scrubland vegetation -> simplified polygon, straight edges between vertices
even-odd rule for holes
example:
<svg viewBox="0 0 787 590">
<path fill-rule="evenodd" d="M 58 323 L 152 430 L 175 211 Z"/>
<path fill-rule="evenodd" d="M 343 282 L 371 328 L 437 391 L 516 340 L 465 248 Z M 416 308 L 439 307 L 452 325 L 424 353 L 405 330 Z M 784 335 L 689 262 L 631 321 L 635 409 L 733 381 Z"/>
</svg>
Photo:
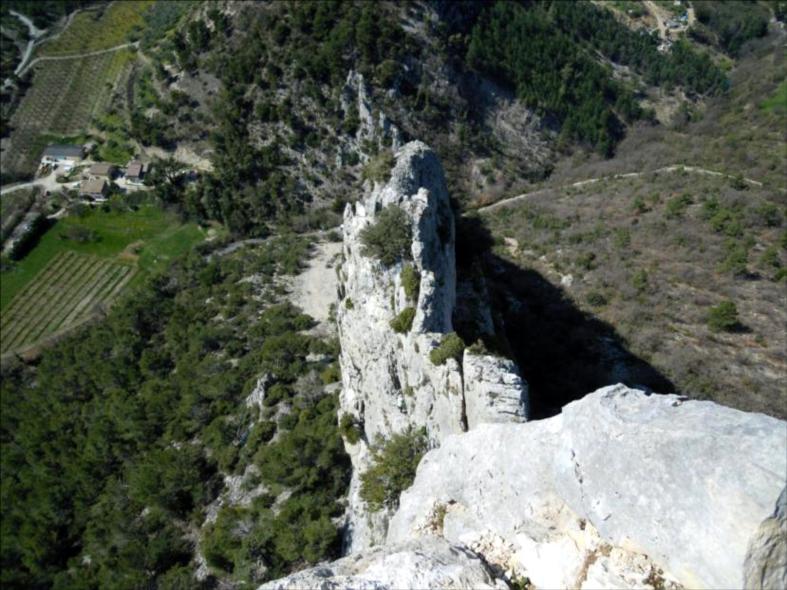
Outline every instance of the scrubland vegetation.
<svg viewBox="0 0 787 590">
<path fill-rule="evenodd" d="M 782 200 L 766 189 L 737 185 L 734 180 L 687 173 L 645 175 L 638 179 L 612 179 L 582 187 L 544 192 L 485 216 L 496 239 L 513 238 L 515 243 L 498 243 L 495 250 L 522 269 L 521 280 L 531 286 L 518 294 L 524 298 L 526 314 L 547 315 L 540 328 L 511 319 L 511 332 L 561 333 L 561 313 L 567 322 L 577 322 L 576 316 L 561 310 L 558 300 L 565 297 L 576 307 L 615 328 L 623 346 L 661 372 L 676 391 L 745 409 L 783 415 L 778 373 L 786 368 L 783 297 L 787 264 L 787 211 Z M 545 353 L 527 346 L 520 350 L 522 370 L 531 383 L 531 393 L 537 397 L 542 369 L 553 377 L 561 373 L 544 355 L 591 367 L 592 348 L 604 345 L 595 341 L 604 331 L 588 323 L 586 330 L 572 330 L 572 338 L 554 350 L 544 345 Z M 540 290 L 548 290 L 552 284 L 555 311 L 539 310 Z M 637 382 L 663 389 L 665 381 Z M 580 357 L 568 350 L 574 347 L 585 349 Z M 737 308 L 737 318 L 731 313 L 727 299 Z M 514 283 L 512 270 L 502 280 Z M 598 381 L 610 378 L 603 370 Z M 632 374 L 628 379 L 645 379 Z"/>
<path fill-rule="evenodd" d="M 385 509 L 395 509 L 398 505 L 400 493 L 412 485 L 414 480 L 417 466 L 428 447 L 425 430 L 412 428 L 402 433 L 393 435 L 390 439 L 376 441 L 373 451 L 373 465 L 361 475 L 361 496 L 373 512 Z"/>
</svg>

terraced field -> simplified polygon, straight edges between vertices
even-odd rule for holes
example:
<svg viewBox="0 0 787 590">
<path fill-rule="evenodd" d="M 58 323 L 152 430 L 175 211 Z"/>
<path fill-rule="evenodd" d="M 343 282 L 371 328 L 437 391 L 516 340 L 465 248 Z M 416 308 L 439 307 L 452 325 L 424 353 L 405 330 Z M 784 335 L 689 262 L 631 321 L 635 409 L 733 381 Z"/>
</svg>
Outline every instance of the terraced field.
<svg viewBox="0 0 787 590">
<path fill-rule="evenodd" d="M 114 2 L 104 8 L 84 10 L 74 15 L 71 23 L 58 37 L 41 45 L 36 52 L 36 56 L 54 56 L 71 55 L 106 49 L 129 42 L 129 36 L 133 31 L 142 29 L 144 22 L 144 13 L 154 4 L 153 0 L 123 0 Z"/>
<path fill-rule="evenodd" d="M 2 337 L 0 344 L 0 353 L 22 350 L 49 336 L 67 329 L 90 317 L 100 307 L 108 306 L 137 271 L 134 267 L 103 258 L 64 250 L 53 258 L 13 300 L 3 314 L 0 326 Z"/>
<path fill-rule="evenodd" d="M 35 171 L 41 151 L 54 136 L 75 135 L 86 131 L 92 119 L 106 110 L 121 76 L 135 58 L 134 52 L 122 50 L 85 58 L 54 61 L 42 61 L 34 67 L 34 75 L 32 84 L 10 121 L 11 132 L 10 145 L 2 154 L 2 167 L 5 172 L 30 175 Z"/>
</svg>

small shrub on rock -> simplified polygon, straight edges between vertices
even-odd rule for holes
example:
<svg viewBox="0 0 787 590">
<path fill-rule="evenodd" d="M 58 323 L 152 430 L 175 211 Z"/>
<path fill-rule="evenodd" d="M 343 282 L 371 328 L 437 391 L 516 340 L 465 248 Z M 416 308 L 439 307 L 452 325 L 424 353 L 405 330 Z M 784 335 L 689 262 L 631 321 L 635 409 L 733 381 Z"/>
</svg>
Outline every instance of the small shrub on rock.
<svg viewBox="0 0 787 590">
<path fill-rule="evenodd" d="M 426 430 L 422 428 L 417 430 L 411 428 L 404 432 L 394 435 L 386 441 L 379 441 L 373 448 L 373 465 L 361 475 L 361 484 L 360 495 L 371 511 L 378 511 L 384 508 L 392 509 L 397 506 L 401 492 L 411 486 L 414 480 L 417 467 L 427 448 Z"/>
<path fill-rule="evenodd" d="M 391 151 L 384 151 L 371 158 L 366 164 L 362 172 L 363 178 L 369 180 L 377 182 L 386 182 L 390 179 L 391 171 L 395 164 L 395 159 Z"/>
<path fill-rule="evenodd" d="M 605 306 L 608 302 L 606 297 L 603 293 L 596 291 L 591 291 L 587 296 L 587 300 L 588 304 L 594 307 L 601 307 Z"/>
<path fill-rule="evenodd" d="M 410 257 L 410 249 L 412 241 L 412 231 L 410 218 L 400 207 L 392 205 L 382 210 L 379 214 L 375 223 L 361 230 L 360 236 L 363 247 L 362 252 L 364 256 L 370 256 L 379 259 L 384 265 L 389 266 L 401 259 L 406 259 Z"/>
<path fill-rule="evenodd" d="M 412 326 L 412 325 L 416 311 L 414 307 L 407 307 L 394 318 L 390 323 L 391 328 L 397 333 L 405 334 L 409 332 Z"/>
<path fill-rule="evenodd" d="M 463 353 L 465 346 L 464 341 L 454 332 L 444 335 L 439 346 L 430 352 L 430 360 L 435 365 L 443 365 L 448 359 L 453 358 L 459 361 Z"/>
<path fill-rule="evenodd" d="M 418 298 L 420 285 L 420 275 L 419 273 L 412 264 L 406 264 L 402 270 L 401 275 L 401 282 L 408 300 L 415 302 Z"/>
<path fill-rule="evenodd" d="M 351 414 L 343 414 L 339 423 L 339 432 L 341 435 L 348 443 L 353 444 L 357 443 L 361 437 L 361 430 L 360 426 Z"/>
<path fill-rule="evenodd" d="M 320 374 L 320 378 L 323 384 L 326 385 L 337 382 L 341 379 L 341 372 L 338 363 L 330 363 Z"/>
</svg>

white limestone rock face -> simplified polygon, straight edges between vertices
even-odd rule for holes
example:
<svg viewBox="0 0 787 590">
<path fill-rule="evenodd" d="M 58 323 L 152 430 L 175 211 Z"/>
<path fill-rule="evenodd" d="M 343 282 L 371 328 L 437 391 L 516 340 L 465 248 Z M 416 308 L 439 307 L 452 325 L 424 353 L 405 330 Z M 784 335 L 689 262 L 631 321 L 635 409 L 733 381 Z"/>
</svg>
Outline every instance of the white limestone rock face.
<svg viewBox="0 0 787 590">
<path fill-rule="evenodd" d="M 436 155 L 422 142 L 411 142 L 398 151 L 389 182 L 376 186 L 364 200 L 346 207 L 343 226 L 344 239 L 343 262 L 339 272 L 340 281 L 337 320 L 341 349 L 342 386 L 340 414 L 352 414 L 364 432 L 361 442 L 346 446 L 354 467 L 349 497 L 347 551 L 357 551 L 383 541 L 388 514 L 368 514 L 359 495 L 359 475 L 370 466 L 369 444 L 412 428 L 425 428 L 431 445 L 437 447 L 445 437 L 468 429 L 464 388 L 475 393 L 473 422 L 523 419 L 526 407 L 513 408 L 514 400 L 525 400 L 526 390 L 512 391 L 523 384 L 513 363 L 491 358 L 474 360 L 472 376 L 463 378 L 462 368 L 453 358 L 436 367 L 428 355 L 452 329 L 452 316 L 456 301 L 455 238 L 454 222 L 442 168 Z M 408 264 L 412 264 L 420 277 L 417 301 L 408 301 L 401 279 L 404 261 L 388 266 L 365 254 L 360 233 L 375 222 L 378 213 L 390 205 L 400 207 L 410 219 L 413 238 Z M 415 307 L 412 329 L 406 334 L 396 334 L 389 322 L 407 307 Z M 506 394 L 496 403 L 488 402 L 498 392 Z M 476 376 L 484 381 L 476 386 L 472 382 Z"/>
<path fill-rule="evenodd" d="M 352 150 L 356 152 L 365 163 L 369 157 L 363 149 L 364 142 L 374 142 L 380 149 L 389 148 L 397 151 L 401 146 L 401 132 L 390 120 L 382 110 L 375 109 L 364 75 L 352 69 L 348 74 L 340 99 L 343 112 L 347 114 L 352 113 L 357 113 L 359 125 L 354 138 L 350 143 Z M 377 115 L 375 118 L 375 110 L 377 110 Z"/>
<path fill-rule="evenodd" d="M 487 567 L 478 557 L 465 548 L 453 546 L 439 538 L 427 538 L 417 541 L 393 546 L 379 547 L 361 555 L 354 555 L 293 574 L 285 578 L 262 585 L 258 590 L 420 590 L 454 588 L 469 588 L 483 590 L 502 590 L 508 587 L 503 581 L 494 577 Z"/>
<path fill-rule="evenodd" d="M 751 540 L 744 564 L 745 575 L 744 584 L 745 588 L 777 590 L 787 588 L 787 486 L 782 491 L 773 515 L 763 521 Z"/>
<path fill-rule="evenodd" d="M 763 580 L 779 580 L 779 555 L 771 559 L 780 529 L 773 511 L 787 475 L 787 423 L 767 416 L 741 412 L 707 402 L 685 401 L 677 396 L 652 396 L 620 385 L 605 388 L 565 407 L 561 416 L 525 424 L 484 424 L 462 435 L 448 437 L 422 460 L 413 486 L 402 494 L 400 507 L 390 522 L 387 538 L 389 543 L 435 534 L 478 551 L 488 561 L 528 578 L 538 587 L 563 588 L 676 586 L 722 588 L 742 587 L 747 549 L 751 557 L 753 574 Z M 435 514 L 444 514 L 440 526 L 434 526 Z"/>
<path fill-rule="evenodd" d="M 516 364 L 511 360 L 496 356 L 474 354 L 465 349 L 463 361 L 463 372 L 465 381 L 464 394 L 466 406 L 467 425 L 470 430 L 483 423 L 508 422 L 524 422 L 527 416 L 528 386 L 520 376 Z"/>
<path fill-rule="evenodd" d="M 587 398 L 567 405 L 562 413 L 564 423 L 559 454 L 554 461 L 557 491 L 573 509 L 593 523 L 606 540 L 648 554 L 688 587 L 734 588 L 743 585 L 743 564 L 749 542 L 762 521 L 771 515 L 787 476 L 787 425 L 783 421 L 760 414 L 742 412 L 706 401 L 686 401 L 676 396 L 650 396 L 621 386 L 600 390 Z"/>
<path fill-rule="evenodd" d="M 455 293 L 454 226 L 441 166 L 435 154 L 421 142 L 408 144 L 396 154 L 396 164 L 386 185 L 377 185 L 365 200 L 347 207 L 344 220 L 344 259 L 340 273 L 342 295 L 337 308 L 337 322 L 341 344 L 342 390 L 340 398 L 341 412 L 354 415 L 363 428 L 363 441 L 347 446 L 354 468 L 350 494 L 349 550 L 357 550 L 384 540 L 385 515 L 368 516 L 359 497 L 359 474 L 369 467 L 368 444 L 380 437 L 387 438 L 410 427 L 426 427 L 431 442 L 436 445 L 445 435 L 461 432 L 464 426 L 461 372 L 455 360 L 436 367 L 428 358 L 429 351 L 438 344 L 443 333 L 450 332 Z M 421 275 L 418 302 L 407 301 L 401 282 L 402 262 L 387 267 L 374 258 L 363 255 L 360 232 L 374 222 L 379 210 L 394 205 L 406 211 L 412 223 L 411 263 Z M 408 306 L 415 306 L 416 313 L 410 334 L 397 335 L 388 323 Z"/>
</svg>

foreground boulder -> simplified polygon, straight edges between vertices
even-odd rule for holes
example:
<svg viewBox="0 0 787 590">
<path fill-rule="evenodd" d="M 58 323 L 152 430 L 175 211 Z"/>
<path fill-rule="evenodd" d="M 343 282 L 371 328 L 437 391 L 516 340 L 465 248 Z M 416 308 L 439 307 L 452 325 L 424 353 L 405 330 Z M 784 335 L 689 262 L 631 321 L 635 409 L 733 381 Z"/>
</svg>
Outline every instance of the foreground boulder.
<svg viewBox="0 0 787 590">
<path fill-rule="evenodd" d="M 484 557 L 530 578 L 537 587 L 643 587 L 676 582 L 687 587 L 736 588 L 744 585 L 744 564 L 751 540 L 761 534 L 758 547 L 778 542 L 779 525 L 761 526 L 773 514 L 787 474 L 787 424 L 762 414 L 745 413 L 704 401 L 687 401 L 675 395 L 650 395 L 618 385 L 600 390 L 566 406 L 558 417 L 524 425 L 484 425 L 464 435 L 451 437 L 422 460 L 414 485 L 402 495 L 400 508 L 389 526 L 388 541 L 394 543 L 428 529 L 436 510 L 445 511 L 440 534 L 452 542 L 496 553 Z"/>
<path fill-rule="evenodd" d="M 265 584 L 259 590 L 300 590 L 311 588 L 326 590 L 372 590 L 405 589 L 420 590 L 453 588 L 492 589 L 506 589 L 507 585 L 495 577 L 479 557 L 465 548 L 453 546 L 439 538 L 425 538 L 420 540 L 398 545 L 374 548 L 365 553 L 349 556 L 332 563 L 302 571 L 283 579 Z"/>
<path fill-rule="evenodd" d="M 477 587 L 521 584 L 526 578 L 537 588 L 785 588 L 785 479 L 787 475 L 787 423 L 764 415 L 742 412 L 703 401 L 688 401 L 676 395 L 652 395 L 620 385 L 604 388 L 566 406 L 558 417 L 522 424 L 480 424 L 469 432 L 445 438 L 440 448 L 429 452 L 420 463 L 414 484 L 402 494 L 400 506 L 390 522 L 385 545 L 273 583 L 268 588 L 336 588 Z M 453 578 L 424 578 L 424 567 L 458 574 Z"/>
</svg>

